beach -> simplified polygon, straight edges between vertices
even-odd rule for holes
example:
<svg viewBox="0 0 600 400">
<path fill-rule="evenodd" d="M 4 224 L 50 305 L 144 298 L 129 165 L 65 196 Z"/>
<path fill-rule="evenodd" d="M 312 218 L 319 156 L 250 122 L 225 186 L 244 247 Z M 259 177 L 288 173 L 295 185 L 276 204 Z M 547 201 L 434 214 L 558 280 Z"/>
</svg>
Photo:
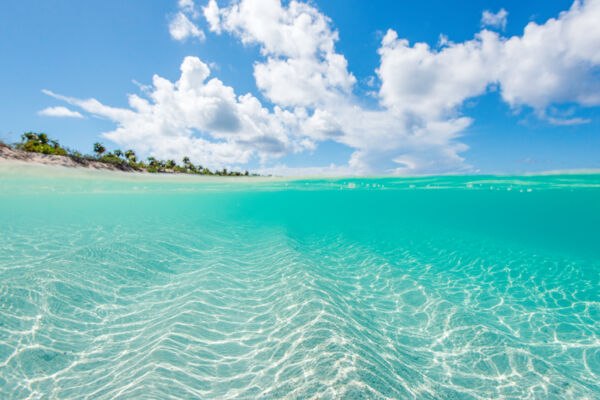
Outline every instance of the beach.
<svg viewBox="0 0 600 400">
<path fill-rule="evenodd" d="M 0 102 L 0 283 L 0 399 L 128 400 L 132 399 L 323 400 L 600 400 L 600 0 L 446 2 L 281 0 L 7 1 L 0 13 Z"/>
<path fill-rule="evenodd" d="M 131 172 L 136 171 L 132 168 L 120 167 L 110 164 L 97 161 L 84 160 L 76 161 L 72 157 L 23 151 L 9 147 L 0 143 L 0 163 L 7 164 L 12 164 L 27 165 L 34 164 L 42 166 L 58 166 L 76 168 L 83 168 L 114 171 L 124 171 Z"/>
</svg>

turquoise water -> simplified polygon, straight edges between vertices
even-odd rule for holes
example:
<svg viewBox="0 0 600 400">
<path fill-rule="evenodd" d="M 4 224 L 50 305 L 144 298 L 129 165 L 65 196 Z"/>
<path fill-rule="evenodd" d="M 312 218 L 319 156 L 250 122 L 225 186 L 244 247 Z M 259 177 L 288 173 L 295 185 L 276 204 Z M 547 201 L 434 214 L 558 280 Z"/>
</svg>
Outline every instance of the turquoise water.
<svg viewBox="0 0 600 400">
<path fill-rule="evenodd" d="M 224 399 L 600 399 L 600 175 L 491 176 L 349 179 L 206 179 L 184 176 L 138 176 L 114 173 L 0 165 L 0 393 L 2 398 L 119 399 L 215 398 Z"/>
</svg>

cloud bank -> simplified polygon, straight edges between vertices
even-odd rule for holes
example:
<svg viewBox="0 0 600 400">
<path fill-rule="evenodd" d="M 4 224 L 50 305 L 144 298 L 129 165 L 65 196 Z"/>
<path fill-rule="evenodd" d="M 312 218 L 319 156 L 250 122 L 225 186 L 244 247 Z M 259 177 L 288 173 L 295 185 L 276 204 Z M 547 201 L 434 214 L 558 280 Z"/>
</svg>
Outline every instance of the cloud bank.
<svg viewBox="0 0 600 400">
<path fill-rule="evenodd" d="M 346 165 L 307 169 L 308 173 L 349 174 L 414 174 L 456 172 L 470 168 L 461 155 L 468 147 L 460 141 L 461 134 L 473 121 L 460 112 L 465 101 L 484 94 L 492 88 L 498 88 L 502 99 L 513 108 L 529 107 L 550 123 L 564 125 L 588 122 L 578 117 L 558 117 L 547 112 L 553 105 L 571 103 L 583 106 L 600 106 L 600 0 L 576 1 L 570 9 L 540 25 L 530 22 L 520 36 L 506 37 L 484 28 L 470 40 L 460 43 L 443 40 L 437 49 L 425 43 L 410 43 L 391 29 L 385 35 L 378 50 L 380 64 L 376 71 L 375 94 L 379 105 L 367 109 L 354 93 L 357 83 L 344 56 L 336 51 L 338 32 L 332 29 L 330 19 L 311 4 L 293 0 L 284 6 L 279 0 L 237 0 L 224 7 L 211 0 L 200 9 L 212 34 L 230 34 L 246 46 L 259 46 L 261 58 L 254 63 L 254 77 L 261 96 L 239 93 L 212 75 L 209 67 L 197 57 L 189 56 L 182 61 L 180 78 L 174 83 L 157 75 L 141 95 L 129 95 L 129 108 L 116 108 L 104 105 L 94 99 L 82 100 L 45 92 L 89 113 L 115 122 L 117 128 L 102 135 L 122 147 L 131 147 L 142 153 L 160 157 L 180 159 L 186 155 L 196 162 L 212 168 L 241 166 L 257 158 L 265 172 L 303 174 L 302 170 L 288 168 L 279 159 L 288 154 L 314 150 L 322 141 L 331 140 L 355 149 Z M 507 11 L 501 10 L 497 14 L 483 13 L 482 25 L 503 28 L 506 23 Z M 191 0 L 179 0 L 179 16 L 196 18 L 199 13 Z M 183 40 L 202 31 L 192 23 L 193 27 L 171 30 L 173 38 Z"/>
</svg>

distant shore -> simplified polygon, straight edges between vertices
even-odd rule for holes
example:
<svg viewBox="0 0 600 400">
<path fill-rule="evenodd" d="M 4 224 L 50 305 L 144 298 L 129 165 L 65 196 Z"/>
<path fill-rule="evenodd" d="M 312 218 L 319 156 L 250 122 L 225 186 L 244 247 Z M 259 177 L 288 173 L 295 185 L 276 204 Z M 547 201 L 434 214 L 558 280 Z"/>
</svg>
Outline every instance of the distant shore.
<svg viewBox="0 0 600 400">
<path fill-rule="evenodd" d="M 9 162 L 18 162 L 57 166 L 80 168 L 115 171 L 132 172 L 144 173 L 144 171 L 140 171 L 125 165 L 115 165 L 102 162 L 83 159 L 81 160 L 76 160 L 70 157 L 57 155 L 29 152 L 12 148 L 0 143 L 0 161 Z"/>
<path fill-rule="evenodd" d="M 80 152 L 60 145 L 58 141 L 50 138 L 46 133 L 25 132 L 21 137 L 21 142 L 8 145 L 0 141 L 0 160 L 11 160 L 15 162 L 23 162 L 47 165 L 127 172 L 138 172 L 199 175 L 222 176 L 259 176 L 255 174 L 250 174 L 247 170 L 243 172 L 224 169 L 214 171 L 200 165 L 196 165 L 186 156 L 182 158 L 183 165 L 178 164 L 174 159 L 164 160 L 157 159 L 153 156 L 148 157 L 147 161 L 139 160 L 133 149 L 122 151 L 118 149 L 109 152 L 102 143 L 96 142 L 93 147 L 94 155 L 84 154 Z"/>
</svg>

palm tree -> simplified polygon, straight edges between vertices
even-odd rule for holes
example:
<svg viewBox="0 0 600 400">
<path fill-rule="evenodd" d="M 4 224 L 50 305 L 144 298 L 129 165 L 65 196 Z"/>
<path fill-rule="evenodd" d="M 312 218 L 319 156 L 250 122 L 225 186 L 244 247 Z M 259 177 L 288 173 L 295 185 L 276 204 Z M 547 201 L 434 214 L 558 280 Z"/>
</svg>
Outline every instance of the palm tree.
<svg viewBox="0 0 600 400">
<path fill-rule="evenodd" d="M 132 162 L 136 162 L 137 160 L 137 158 L 134 151 L 130 149 L 126 151 L 125 154 L 124 154 L 127 159 Z"/>
<path fill-rule="evenodd" d="M 121 150 L 119 149 L 117 149 L 113 151 L 114 155 L 120 158 L 123 154 Z"/>
<path fill-rule="evenodd" d="M 26 132 L 28 133 L 24 133 L 21 137 L 22 137 L 22 141 L 34 141 L 32 140 L 38 141 L 38 135 L 32 132 Z"/>
<path fill-rule="evenodd" d="M 168 169 L 173 169 L 177 166 L 174 160 L 167 160 L 165 164 L 165 167 Z"/>
<path fill-rule="evenodd" d="M 189 157 L 185 156 L 183 159 L 183 163 L 185 168 L 193 172 L 197 171 L 196 170 L 196 167 L 191 162 Z"/>
<path fill-rule="evenodd" d="M 95 145 L 94 146 L 93 149 L 96 154 L 97 152 L 97 156 L 100 157 L 106 150 L 104 146 L 101 143 L 97 142 L 93 144 Z"/>
<path fill-rule="evenodd" d="M 37 135 L 41 144 L 48 144 L 49 139 L 47 135 L 45 133 L 41 133 Z"/>
</svg>

